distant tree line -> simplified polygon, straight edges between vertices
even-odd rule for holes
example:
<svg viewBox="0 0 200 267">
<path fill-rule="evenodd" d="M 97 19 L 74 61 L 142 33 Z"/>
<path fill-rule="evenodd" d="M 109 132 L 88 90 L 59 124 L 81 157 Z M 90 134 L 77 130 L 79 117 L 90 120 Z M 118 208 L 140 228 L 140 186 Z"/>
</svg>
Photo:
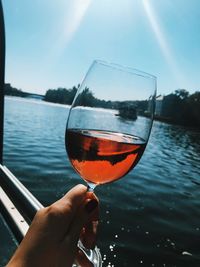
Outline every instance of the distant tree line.
<svg viewBox="0 0 200 267">
<path fill-rule="evenodd" d="M 4 91 L 5 95 L 15 96 L 24 97 L 28 95 L 20 89 L 19 89 L 12 87 L 10 83 L 6 83 L 4 86 Z"/>
<path fill-rule="evenodd" d="M 13 96 L 22 97 L 29 97 L 33 98 L 40 99 L 42 100 L 44 96 L 43 95 L 27 92 L 25 92 L 20 89 L 18 89 L 10 85 L 12 84 L 9 83 L 5 83 L 4 86 L 4 91 L 5 95 Z"/>
<path fill-rule="evenodd" d="M 51 89 L 47 90 L 44 99 L 44 101 L 56 103 L 71 105 L 75 95 L 79 86 L 79 84 L 76 88 L 75 85 L 73 88 L 69 89 L 63 88 Z"/>
<path fill-rule="evenodd" d="M 171 123 L 200 128 L 200 91 L 196 91 L 195 93 L 191 94 L 185 89 L 178 89 L 172 93 L 163 97 L 162 102 L 161 108 L 160 115 L 155 117 L 158 119 L 167 121 Z M 82 92 L 82 96 L 80 98 L 80 105 L 85 106 L 106 108 L 113 109 L 119 109 L 121 105 L 129 105 L 131 104 L 136 106 L 139 115 L 145 115 L 148 108 L 148 101 L 108 101 L 96 98 L 93 93 L 90 89 L 86 87 Z M 65 104 L 71 105 L 75 95 L 80 85 L 73 87 L 69 89 L 63 88 L 51 89 L 47 90 L 43 100 L 50 102 Z M 15 96 L 26 97 L 28 94 L 19 89 L 12 87 L 9 83 L 5 83 L 5 94 Z"/>
<path fill-rule="evenodd" d="M 168 118 L 170 122 L 177 124 L 189 126 L 196 127 L 200 128 L 200 92 L 198 91 L 190 95 L 188 91 L 184 89 L 179 89 L 163 98 L 162 105 L 161 116 Z"/>
<path fill-rule="evenodd" d="M 69 89 L 64 88 L 52 89 L 47 90 L 46 94 L 45 95 L 44 100 L 50 102 L 65 104 L 71 105 L 77 91 L 79 87 L 79 84 L 76 88 L 75 85 L 73 88 Z M 101 100 L 95 97 L 94 96 L 91 90 L 88 90 L 90 89 L 86 87 L 82 92 L 81 97 L 81 103 L 79 103 L 83 106 L 86 106 L 93 107 L 93 106 L 105 108 L 114 108 L 114 106 L 112 102 L 110 101 Z"/>
<path fill-rule="evenodd" d="M 82 91 L 82 92 L 80 96 L 79 97 L 80 100 L 77 99 L 77 103 L 79 100 L 79 104 L 82 106 L 97 107 L 101 108 L 118 109 L 122 103 L 122 102 L 118 101 L 112 101 L 108 100 L 108 101 L 100 99 L 95 97 L 92 91 L 87 87 Z M 75 86 L 71 89 L 62 88 L 54 89 L 48 89 L 45 95 L 44 100 L 50 102 L 65 104 L 71 105 L 75 95 L 79 87 L 79 84 L 76 88 Z M 124 105 L 130 105 L 130 103 L 134 103 L 135 107 L 136 105 L 138 110 L 141 113 L 147 109 L 148 105 L 148 101 L 123 101 L 123 106 Z"/>
<path fill-rule="evenodd" d="M 200 92 L 196 92 L 190 95 L 188 91 L 184 89 L 179 89 L 174 92 L 168 95 L 164 96 L 162 102 L 160 115 L 155 117 L 157 118 L 155 119 L 167 121 L 171 123 L 189 126 L 196 127 L 200 128 Z M 107 108 L 112 109 L 119 109 L 122 104 L 127 106 L 131 104 L 135 106 L 139 115 L 144 115 L 148 113 L 148 101 L 122 101 L 124 102 L 116 101 L 108 101 L 96 98 L 90 89 L 86 87 L 82 92 L 79 104 L 83 106 Z M 45 101 L 47 101 L 65 104 L 71 104 L 79 86 L 69 89 L 61 88 L 55 89 L 51 89 L 47 91 L 45 97 Z"/>
</svg>

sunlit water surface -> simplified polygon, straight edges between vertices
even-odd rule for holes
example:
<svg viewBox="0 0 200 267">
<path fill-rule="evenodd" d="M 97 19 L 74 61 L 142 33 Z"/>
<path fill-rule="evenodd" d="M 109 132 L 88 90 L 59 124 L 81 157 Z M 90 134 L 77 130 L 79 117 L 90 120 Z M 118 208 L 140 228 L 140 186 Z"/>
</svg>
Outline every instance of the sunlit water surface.
<svg viewBox="0 0 200 267">
<path fill-rule="evenodd" d="M 149 142 L 144 155 L 135 169 L 124 178 L 112 184 L 105 185 L 96 189 L 96 193 L 100 200 L 100 222 L 98 238 L 98 245 L 101 250 L 104 263 L 103 266 L 132 267 L 139 266 L 200 267 L 200 261 L 200 132 L 194 130 L 155 121 Z M 6 97 L 5 110 L 4 163 L 39 200 L 42 204 L 47 205 L 55 201 L 74 185 L 82 181 L 72 168 L 66 155 L 64 139 L 67 116 L 69 110 L 67 106 L 51 104 L 40 101 Z M 0 243 L 0 267 L 9 258 L 15 247 L 9 238 L 6 245 Z M 108 123 L 121 123 L 112 111 L 102 112 L 104 120 Z M 132 127 L 132 121 L 123 121 L 124 127 Z"/>
</svg>

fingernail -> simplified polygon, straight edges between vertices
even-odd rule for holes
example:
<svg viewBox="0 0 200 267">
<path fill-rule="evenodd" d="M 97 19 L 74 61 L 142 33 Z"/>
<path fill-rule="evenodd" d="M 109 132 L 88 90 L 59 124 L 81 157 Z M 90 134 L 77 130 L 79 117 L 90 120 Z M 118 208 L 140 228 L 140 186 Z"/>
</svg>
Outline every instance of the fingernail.
<svg viewBox="0 0 200 267">
<path fill-rule="evenodd" d="M 85 206 L 86 211 L 89 213 L 91 213 L 98 205 L 98 204 L 97 200 L 93 199 L 89 201 Z"/>
</svg>

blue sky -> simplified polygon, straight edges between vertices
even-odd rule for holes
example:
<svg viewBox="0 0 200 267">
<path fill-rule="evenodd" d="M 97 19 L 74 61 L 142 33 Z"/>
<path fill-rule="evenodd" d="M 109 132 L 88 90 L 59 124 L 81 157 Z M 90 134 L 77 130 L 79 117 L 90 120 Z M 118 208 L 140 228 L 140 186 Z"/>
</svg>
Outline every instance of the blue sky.
<svg viewBox="0 0 200 267">
<path fill-rule="evenodd" d="M 187 1 L 179 0 L 60 0 L 3 0 L 6 30 L 6 82 L 10 82 L 14 86 L 26 91 L 44 94 L 47 89 L 62 87 L 69 88 L 80 83 L 93 60 L 98 59 L 133 67 L 157 76 L 158 82 L 158 93 L 167 94 L 179 88 L 185 88 L 191 93 L 200 89 L 200 0 L 194 0 Z"/>
</svg>

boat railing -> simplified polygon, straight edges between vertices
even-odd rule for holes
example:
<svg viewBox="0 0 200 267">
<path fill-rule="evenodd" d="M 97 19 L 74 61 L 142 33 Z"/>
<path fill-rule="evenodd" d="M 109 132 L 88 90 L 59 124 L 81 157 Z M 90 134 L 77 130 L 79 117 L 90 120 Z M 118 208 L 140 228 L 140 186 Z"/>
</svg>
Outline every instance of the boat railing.
<svg viewBox="0 0 200 267">
<path fill-rule="evenodd" d="M 20 242 L 26 233 L 32 220 L 35 215 L 37 211 L 43 207 L 42 205 L 24 185 L 14 176 L 6 166 L 0 165 L 0 210 L 7 224 L 13 233 L 17 241 Z"/>
</svg>

